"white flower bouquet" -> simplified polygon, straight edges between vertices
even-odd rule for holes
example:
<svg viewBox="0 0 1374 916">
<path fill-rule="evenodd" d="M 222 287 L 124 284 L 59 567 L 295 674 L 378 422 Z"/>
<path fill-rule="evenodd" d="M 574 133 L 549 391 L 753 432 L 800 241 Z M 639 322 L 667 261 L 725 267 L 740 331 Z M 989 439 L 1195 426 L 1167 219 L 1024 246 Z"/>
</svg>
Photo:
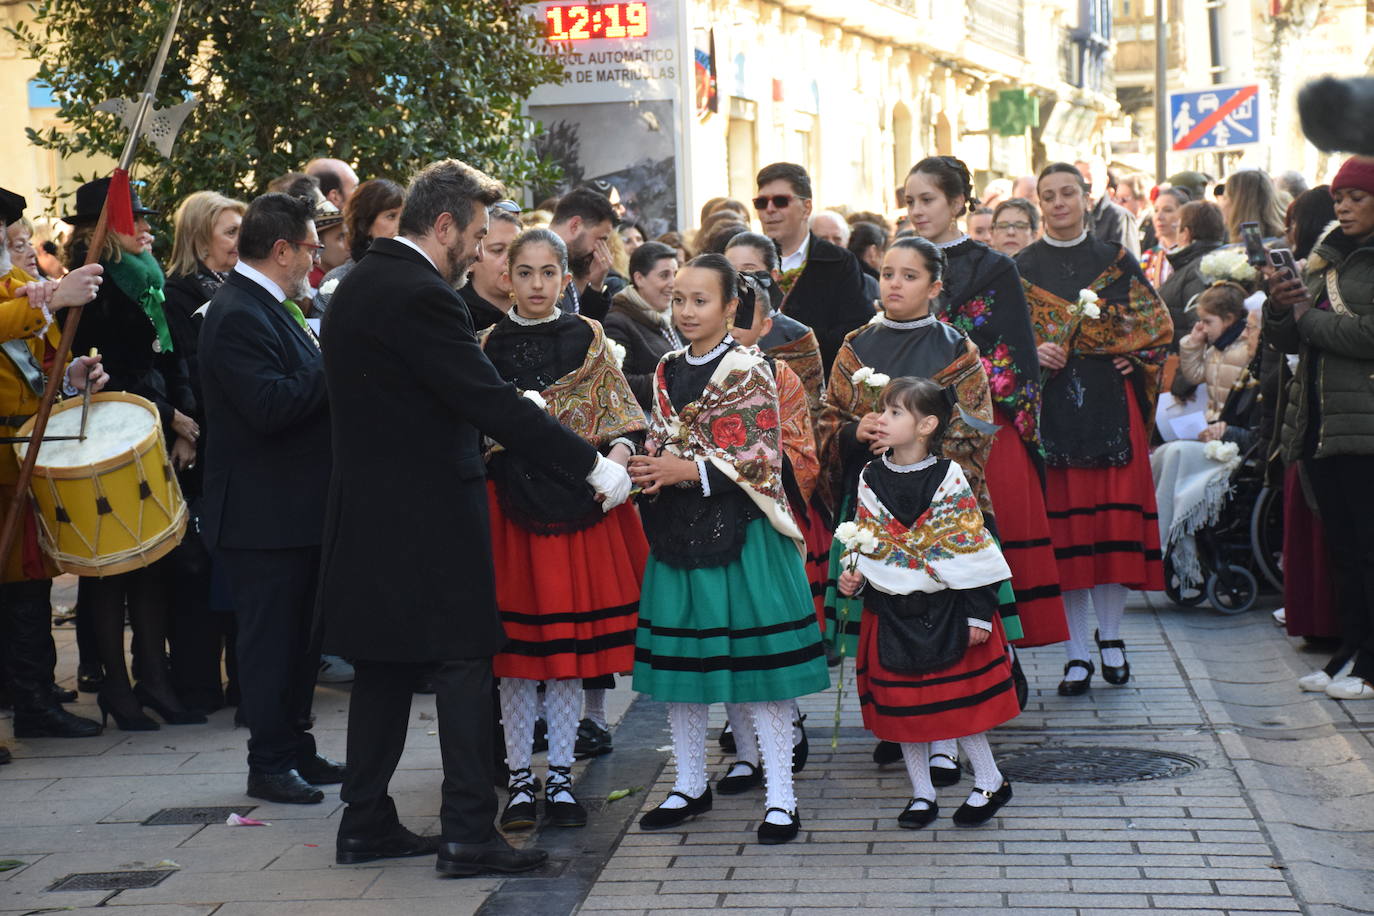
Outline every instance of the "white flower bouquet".
<svg viewBox="0 0 1374 916">
<path fill-rule="evenodd" d="M 1204 255 L 1199 264 L 1199 273 L 1210 283 L 1222 281 L 1232 281 L 1244 284 L 1253 283 L 1258 277 L 1258 270 L 1248 262 L 1244 249 L 1234 247 L 1225 247 Z"/>
</svg>

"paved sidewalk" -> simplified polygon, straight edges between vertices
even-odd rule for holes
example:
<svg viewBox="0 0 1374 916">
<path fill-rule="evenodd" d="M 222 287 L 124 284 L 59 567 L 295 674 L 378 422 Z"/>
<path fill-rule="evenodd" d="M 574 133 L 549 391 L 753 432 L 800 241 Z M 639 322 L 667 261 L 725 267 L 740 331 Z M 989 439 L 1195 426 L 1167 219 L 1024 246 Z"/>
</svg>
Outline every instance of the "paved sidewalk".
<svg viewBox="0 0 1374 916">
<path fill-rule="evenodd" d="M 321 806 L 258 805 L 251 814 L 273 826 L 142 825 L 151 814 L 173 806 L 253 805 L 243 794 L 245 734 L 223 710 L 210 723 L 75 741 L 9 741 L 17 760 L 0 769 L 0 857 L 26 863 L 0 875 L 0 913 L 120 907 L 137 914 L 343 914 L 509 914 L 656 913 L 722 908 L 738 913 L 945 912 L 1374 913 L 1374 704 L 1342 704 L 1298 692 L 1292 680 L 1323 660 L 1300 653 L 1262 611 L 1235 619 L 1163 606 L 1151 596 L 1133 601 L 1124 632 L 1136 678 L 1124 689 L 1098 684 L 1087 698 L 1056 696 L 1063 652 L 1055 647 L 1025 653 L 1033 700 L 1026 713 L 994 736 L 1000 759 L 1034 748 L 1114 747 L 1162 751 L 1199 760 L 1203 768 L 1172 778 L 1105 785 L 1067 785 L 1015 781 L 1016 796 L 991 825 L 959 831 L 947 819 L 969 787 L 941 790 L 943 818 L 919 834 L 900 830 L 893 820 L 910 793 L 903 768 L 876 769 L 850 684 L 837 749 L 829 747 L 835 692 L 806 698 L 812 761 L 797 782 L 805 833 L 796 843 L 768 849 L 753 841 L 763 794 L 717 799 L 713 812 L 675 831 L 644 835 L 634 824 L 639 812 L 661 801 L 672 780 L 663 708 L 642 698 L 624 715 L 613 754 L 579 770 L 579 795 L 594 814 L 586 830 L 542 831 L 531 839 L 554 856 L 550 866 L 530 876 L 453 881 L 436 878 L 430 860 L 402 860 L 357 867 L 333 866 L 333 839 L 341 804 L 333 787 Z M 393 787 L 404 819 L 414 830 L 436 831 L 440 771 L 431 697 L 415 697 L 407 751 Z M 69 892 L 48 890 L 63 875 L 104 871 L 170 871 L 158 885 L 147 889 Z M 324 753 L 343 756 L 347 687 L 319 688 L 316 731 Z M 71 631 L 59 629 L 60 675 L 70 684 L 76 665 Z M 611 693 L 617 720 L 633 695 L 624 689 Z M 628 799 L 605 803 L 610 789 L 644 787 Z M 711 773 L 721 775 L 726 763 L 713 753 Z"/>
</svg>

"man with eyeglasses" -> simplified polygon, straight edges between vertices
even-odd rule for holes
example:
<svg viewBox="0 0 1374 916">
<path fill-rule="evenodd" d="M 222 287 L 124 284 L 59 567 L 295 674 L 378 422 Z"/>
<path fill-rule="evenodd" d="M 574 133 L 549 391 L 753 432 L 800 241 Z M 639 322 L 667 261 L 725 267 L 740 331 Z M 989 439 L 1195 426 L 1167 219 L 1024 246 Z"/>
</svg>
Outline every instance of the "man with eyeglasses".
<svg viewBox="0 0 1374 916">
<path fill-rule="evenodd" d="M 321 349 L 298 304 L 309 292 L 308 276 L 321 251 L 311 202 L 279 192 L 255 198 L 244 215 L 239 236 L 240 261 L 209 303 L 201 333 L 200 364 L 207 431 L 201 533 L 227 579 L 238 626 L 237 651 L 242 696 L 241 711 L 249 729 L 247 795 L 279 803 L 310 804 L 324 799 L 317 785 L 342 782 L 345 767 L 319 755 L 309 729 L 314 688 L 320 661 L 319 634 L 312 628 L 326 497 L 332 462 L 330 416 Z"/>
<path fill-rule="evenodd" d="M 781 259 L 781 287 L 785 294 L 781 311 L 814 330 L 827 374 L 846 334 L 870 321 L 875 311 L 865 295 L 862 270 L 850 251 L 817 237 L 808 227 L 813 208 L 811 181 L 804 167 L 790 163 L 774 163 L 763 168 L 757 175 L 758 195 L 753 202 L 765 235 L 775 243 Z"/>
</svg>

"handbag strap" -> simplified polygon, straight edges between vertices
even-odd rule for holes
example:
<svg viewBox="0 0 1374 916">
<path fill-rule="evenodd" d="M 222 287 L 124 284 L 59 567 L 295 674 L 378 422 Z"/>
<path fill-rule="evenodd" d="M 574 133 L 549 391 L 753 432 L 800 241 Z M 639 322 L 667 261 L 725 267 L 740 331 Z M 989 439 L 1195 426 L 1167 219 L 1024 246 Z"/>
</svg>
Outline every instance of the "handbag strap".
<svg viewBox="0 0 1374 916">
<path fill-rule="evenodd" d="M 1346 304 L 1340 291 L 1338 270 L 1334 265 L 1327 268 L 1324 275 L 1327 293 L 1332 305 L 1334 312 L 1345 317 L 1353 317 L 1353 313 Z"/>
</svg>

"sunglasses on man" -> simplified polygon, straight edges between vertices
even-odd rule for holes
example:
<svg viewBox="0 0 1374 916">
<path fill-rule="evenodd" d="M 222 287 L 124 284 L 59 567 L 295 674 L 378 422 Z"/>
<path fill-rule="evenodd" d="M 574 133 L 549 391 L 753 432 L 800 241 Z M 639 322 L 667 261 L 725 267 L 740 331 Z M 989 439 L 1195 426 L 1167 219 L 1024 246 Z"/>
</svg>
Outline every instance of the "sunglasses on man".
<svg viewBox="0 0 1374 916">
<path fill-rule="evenodd" d="M 495 210 L 501 210 L 511 214 L 518 215 L 523 212 L 521 206 L 514 201 L 507 199 L 503 199 L 492 204 L 490 209 Z"/>
<path fill-rule="evenodd" d="M 752 202 L 757 211 L 765 211 L 770 203 L 775 209 L 780 210 L 786 209 L 794 200 L 804 200 L 808 199 L 794 195 L 786 194 L 780 194 L 776 195 L 764 196 L 755 197 Z"/>
</svg>

